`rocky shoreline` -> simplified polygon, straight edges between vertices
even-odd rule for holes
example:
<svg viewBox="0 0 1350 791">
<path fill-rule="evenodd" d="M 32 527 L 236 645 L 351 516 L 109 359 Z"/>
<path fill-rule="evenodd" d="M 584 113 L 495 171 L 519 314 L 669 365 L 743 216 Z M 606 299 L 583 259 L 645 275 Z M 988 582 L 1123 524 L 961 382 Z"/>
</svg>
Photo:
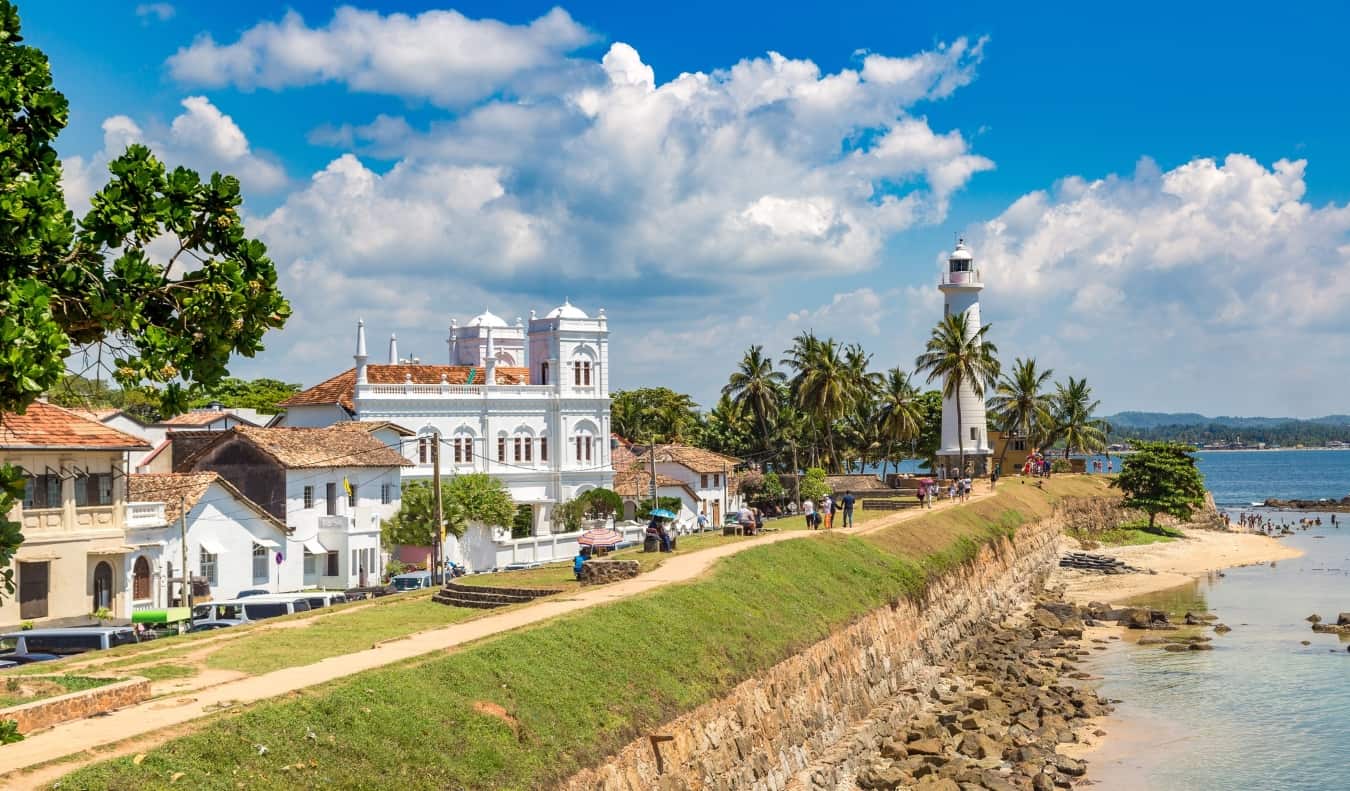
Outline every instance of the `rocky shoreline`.
<svg viewBox="0 0 1350 791">
<path fill-rule="evenodd" d="M 1326 512 L 1350 512 L 1350 495 L 1337 500 L 1312 500 L 1296 499 L 1286 500 L 1275 498 L 1269 498 L 1264 501 L 1264 507 L 1289 510 L 1306 510 Z"/>
<path fill-rule="evenodd" d="M 1087 763 L 1056 751 L 1060 745 L 1082 742 L 1095 728 L 1094 721 L 1113 710 L 1086 682 L 1092 678 L 1076 665 L 1092 652 L 1082 643 L 1085 613 L 1074 605 L 1046 596 L 1024 615 L 1011 618 L 968 640 L 955 661 L 942 671 L 924 706 L 890 737 L 864 755 L 851 785 L 861 789 L 940 789 L 944 791 L 1011 791 L 1023 789 L 1038 791 L 1072 787 L 1086 775 Z M 847 778 L 817 776 L 812 784 L 819 788 L 848 787 Z M 1104 650 L 1106 640 L 1097 640 L 1093 648 Z"/>
</svg>

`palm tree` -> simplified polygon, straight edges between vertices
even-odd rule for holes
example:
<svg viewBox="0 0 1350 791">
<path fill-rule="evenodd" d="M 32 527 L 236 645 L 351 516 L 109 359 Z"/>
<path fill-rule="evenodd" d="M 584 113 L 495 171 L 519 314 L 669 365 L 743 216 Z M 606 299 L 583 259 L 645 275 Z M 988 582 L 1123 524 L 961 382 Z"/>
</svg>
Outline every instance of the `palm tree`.
<svg viewBox="0 0 1350 791">
<path fill-rule="evenodd" d="M 919 393 L 910 382 L 908 374 L 897 367 L 888 370 L 880 397 L 880 435 L 888 443 L 890 452 L 886 456 L 886 460 L 892 456 L 896 445 L 913 441 L 921 433 L 923 417 L 918 399 Z M 882 476 L 885 477 L 885 467 L 883 462 Z"/>
<path fill-rule="evenodd" d="M 1107 427 L 1104 422 L 1095 418 L 1094 414 L 1101 402 L 1092 398 L 1092 391 L 1085 378 L 1076 380 L 1069 376 L 1067 384 L 1059 383 L 1053 399 L 1055 435 L 1065 442 L 1065 459 L 1069 458 L 1071 452 L 1075 450 L 1087 454 L 1095 453 L 1105 448 Z"/>
<path fill-rule="evenodd" d="M 823 430 L 830 469 L 838 470 L 840 466 L 834 440 L 834 423 L 841 418 L 854 399 L 847 369 L 838 344 L 832 338 L 821 342 L 816 342 L 804 370 L 798 375 L 799 383 L 796 395 L 798 404 L 816 423 Z"/>
<path fill-rule="evenodd" d="M 997 463 L 1001 471 L 1012 437 L 1020 437 L 1033 444 L 1039 444 L 1054 423 L 1053 398 L 1045 389 L 1053 374 L 1052 370 L 1038 370 L 1035 358 L 1026 359 L 1016 358 L 1011 375 L 1003 374 L 990 401 L 990 408 L 994 415 L 996 424 L 1004 435 L 1004 446 Z"/>
<path fill-rule="evenodd" d="M 767 449 L 770 437 L 769 427 L 777 410 L 779 390 L 787 380 L 785 374 L 774 369 L 772 360 L 764 355 L 762 345 L 752 345 L 744 355 L 737 370 L 732 373 L 727 384 L 722 390 L 722 394 L 731 398 L 736 407 L 754 418 L 759 427 L 761 444 Z"/>
<path fill-rule="evenodd" d="M 996 345 L 984 339 L 991 325 L 973 328 L 963 310 L 948 315 L 936 325 L 925 347 L 926 351 L 916 359 L 915 370 L 927 373 L 927 382 L 931 383 L 940 378 L 943 382 L 943 394 L 945 398 L 952 398 L 956 407 L 957 432 L 960 470 L 964 471 L 964 443 L 962 417 L 959 395 L 963 384 L 969 386 L 977 397 L 983 397 L 985 390 L 997 380 L 1000 371 Z"/>
</svg>

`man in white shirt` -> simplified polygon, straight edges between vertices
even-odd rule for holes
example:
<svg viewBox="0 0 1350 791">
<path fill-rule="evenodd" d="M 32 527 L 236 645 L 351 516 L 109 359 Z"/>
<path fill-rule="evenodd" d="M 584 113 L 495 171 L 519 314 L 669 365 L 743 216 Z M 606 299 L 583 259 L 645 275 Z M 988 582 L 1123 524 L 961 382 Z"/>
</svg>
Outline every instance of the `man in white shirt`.
<svg viewBox="0 0 1350 791">
<path fill-rule="evenodd" d="M 805 517 L 806 524 L 809 529 L 816 529 L 815 512 L 813 502 L 809 499 L 803 500 L 802 510 Z"/>
</svg>

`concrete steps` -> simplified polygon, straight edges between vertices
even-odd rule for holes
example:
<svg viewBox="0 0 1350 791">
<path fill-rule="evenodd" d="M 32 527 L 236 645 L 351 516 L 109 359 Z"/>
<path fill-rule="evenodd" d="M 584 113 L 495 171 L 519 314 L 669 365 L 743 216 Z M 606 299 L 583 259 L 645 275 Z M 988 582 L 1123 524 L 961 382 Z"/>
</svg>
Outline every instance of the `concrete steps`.
<svg viewBox="0 0 1350 791">
<path fill-rule="evenodd" d="M 561 589 L 539 589 L 474 586 L 451 582 L 431 597 L 433 601 L 450 606 L 480 609 L 490 609 L 529 601 L 561 592 Z"/>
</svg>

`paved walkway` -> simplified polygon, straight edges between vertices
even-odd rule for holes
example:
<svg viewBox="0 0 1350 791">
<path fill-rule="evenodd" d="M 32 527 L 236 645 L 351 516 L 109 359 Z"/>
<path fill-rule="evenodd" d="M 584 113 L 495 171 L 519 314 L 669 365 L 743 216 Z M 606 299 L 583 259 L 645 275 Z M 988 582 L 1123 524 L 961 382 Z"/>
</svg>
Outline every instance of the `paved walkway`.
<svg viewBox="0 0 1350 791">
<path fill-rule="evenodd" d="M 399 638 L 362 651 L 331 657 L 309 665 L 286 668 L 201 689 L 185 696 L 150 700 L 98 717 L 64 723 L 0 749 L 0 789 L 26 789 L 59 778 L 80 765 L 146 749 L 175 735 L 167 732 L 159 740 L 138 738 L 205 717 L 226 707 L 252 703 L 463 644 L 562 615 L 636 595 L 670 584 L 691 580 L 705 573 L 717 560 L 757 546 L 830 533 L 861 535 L 931 512 L 913 508 L 847 530 L 778 532 L 671 557 L 657 568 L 638 577 L 560 597 L 540 600 L 524 607 Z M 99 751 L 82 760 L 28 772 L 22 770 L 89 750 Z M 127 739 L 137 743 L 117 749 L 97 750 Z M 943 500 L 932 511 L 949 509 L 956 504 Z M 989 497 L 989 491 L 982 488 L 971 500 Z"/>
</svg>

